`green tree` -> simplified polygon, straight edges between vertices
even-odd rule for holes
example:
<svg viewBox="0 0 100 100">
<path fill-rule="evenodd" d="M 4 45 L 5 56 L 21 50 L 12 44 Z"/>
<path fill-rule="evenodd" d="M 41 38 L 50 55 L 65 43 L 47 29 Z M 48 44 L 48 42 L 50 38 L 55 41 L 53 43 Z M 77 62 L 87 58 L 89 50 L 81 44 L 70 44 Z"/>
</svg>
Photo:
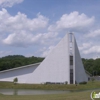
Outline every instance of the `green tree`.
<svg viewBox="0 0 100 100">
<path fill-rule="evenodd" d="M 17 76 L 15 79 L 14 77 L 13 83 L 16 84 L 17 84 L 18 80 Z"/>
<path fill-rule="evenodd" d="M 44 58 L 38 57 L 33 57 L 35 56 L 29 57 L 25 57 L 21 55 L 11 55 L 4 57 L 0 58 L 0 71 L 1 71 L 14 68 L 23 66 L 36 63 L 41 62 L 45 59 Z"/>
</svg>

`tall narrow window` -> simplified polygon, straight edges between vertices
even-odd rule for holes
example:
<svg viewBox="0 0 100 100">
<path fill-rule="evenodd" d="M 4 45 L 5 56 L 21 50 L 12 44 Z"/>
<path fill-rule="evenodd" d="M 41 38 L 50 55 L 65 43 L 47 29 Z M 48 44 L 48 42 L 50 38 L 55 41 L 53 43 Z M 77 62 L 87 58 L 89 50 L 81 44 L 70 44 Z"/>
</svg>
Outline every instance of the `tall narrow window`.
<svg viewBox="0 0 100 100">
<path fill-rule="evenodd" d="M 70 84 L 73 84 L 73 69 L 70 69 Z"/>
<path fill-rule="evenodd" d="M 70 84 L 73 84 L 73 34 L 71 32 L 69 35 L 69 52 L 70 50 L 69 58 L 70 60 L 69 59 L 70 67 Z"/>
<path fill-rule="evenodd" d="M 70 56 L 70 65 L 73 65 L 73 56 Z"/>
<path fill-rule="evenodd" d="M 73 55 L 73 46 L 72 37 L 72 33 L 70 33 L 69 36 L 69 45 L 70 55 Z"/>
</svg>

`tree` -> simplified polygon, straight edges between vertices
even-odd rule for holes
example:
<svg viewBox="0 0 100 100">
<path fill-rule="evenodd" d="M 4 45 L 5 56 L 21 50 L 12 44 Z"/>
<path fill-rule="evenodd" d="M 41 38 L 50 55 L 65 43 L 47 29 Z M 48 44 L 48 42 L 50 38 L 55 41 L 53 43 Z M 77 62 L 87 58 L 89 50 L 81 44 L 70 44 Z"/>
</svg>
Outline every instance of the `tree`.
<svg viewBox="0 0 100 100">
<path fill-rule="evenodd" d="M 37 57 L 33 57 L 35 56 L 29 57 L 25 57 L 21 55 L 11 55 L 4 57 L 0 58 L 0 71 L 1 71 L 5 70 L 19 67 L 31 64 L 42 62 L 44 59 L 45 58 Z"/>
<path fill-rule="evenodd" d="M 15 79 L 14 77 L 13 83 L 16 84 L 17 84 L 18 80 L 17 76 Z"/>
</svg>

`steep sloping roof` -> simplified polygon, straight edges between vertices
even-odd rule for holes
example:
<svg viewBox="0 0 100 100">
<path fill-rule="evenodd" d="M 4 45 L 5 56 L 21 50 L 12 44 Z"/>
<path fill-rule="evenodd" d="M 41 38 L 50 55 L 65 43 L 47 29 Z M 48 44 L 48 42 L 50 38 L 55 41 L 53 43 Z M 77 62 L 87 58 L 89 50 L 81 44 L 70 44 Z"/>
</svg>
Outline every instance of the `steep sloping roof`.
<svg viewBox="0 0 100 100">
<path fill-rule="evenodd" d="M 41 62 L 33 64 L 32 64 L 19 67 L 6 70 L 2 71 L 0 71 L 0 73 L 6 72 L 14 70 L 20 69 L 32 66 L 39 65 L 40 65 Z"/>
</svg>

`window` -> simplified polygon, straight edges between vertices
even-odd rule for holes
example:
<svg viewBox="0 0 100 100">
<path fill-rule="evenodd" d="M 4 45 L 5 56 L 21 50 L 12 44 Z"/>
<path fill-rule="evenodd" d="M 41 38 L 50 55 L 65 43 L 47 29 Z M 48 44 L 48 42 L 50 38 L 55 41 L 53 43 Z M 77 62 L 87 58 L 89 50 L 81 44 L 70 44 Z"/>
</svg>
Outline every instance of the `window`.
<svg viewBox="0 0 100 100">
<path fill-rule="evenodd" d="M 70 84 L 73 84 L 73 69 L 70 69 Z"/>
<path fill-rule="evenodd" d="M 73 65 L 73 56 L 70 56 L 70 65 Z"/>
</svg>

